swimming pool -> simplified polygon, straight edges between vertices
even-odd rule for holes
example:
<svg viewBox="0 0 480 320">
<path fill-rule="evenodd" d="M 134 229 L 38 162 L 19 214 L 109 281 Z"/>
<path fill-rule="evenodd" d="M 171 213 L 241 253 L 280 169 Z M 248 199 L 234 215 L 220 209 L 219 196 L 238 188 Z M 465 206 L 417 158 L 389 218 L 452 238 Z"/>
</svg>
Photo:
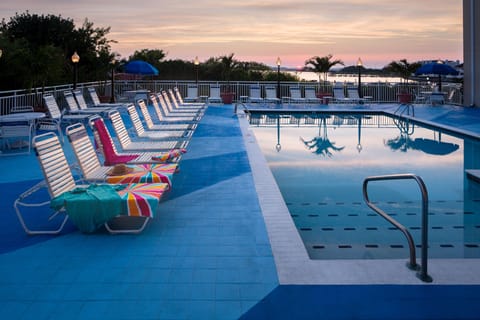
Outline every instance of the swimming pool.
<svg viewBox="0 0 480 320">
<path fill-rule="evenodd" d="M 402 173 L 413 173 L 423 177 L 429 193 L 429 257 L 434 258 L 478 258 L 480 254 L 480 197 L 478 184 L 466 178 L 465 169 L 479 168 L 480 143 L 476 140 L 448 133 L 436 128 L 424 127 L 411 122 L 399 121 L 381 114 L 297 114 L 253 114 L 250 119 L 250 126 L 275 178 L 295 224 L 311 259 L 381 259 L 402 258 L 408 256 L 408 246 L 403 235 L 364 204 L 362 193 L 362 182 L 367 176 Z M 403 181 L 370 183 L 369 190 L 371 200 L 409 229 L 419 250 L 421 225 L 421 197 L 415 182 Z"/>
</svg>

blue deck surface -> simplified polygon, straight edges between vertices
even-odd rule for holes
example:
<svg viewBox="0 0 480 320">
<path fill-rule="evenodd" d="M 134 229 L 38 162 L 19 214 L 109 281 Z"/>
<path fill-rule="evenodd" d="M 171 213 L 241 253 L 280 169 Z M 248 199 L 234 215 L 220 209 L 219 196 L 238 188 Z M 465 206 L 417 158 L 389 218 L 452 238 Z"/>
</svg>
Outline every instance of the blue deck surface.
<svg viewBox="0 0 480 320">
<path fill-rule="evenodd" d="M 3 173 L 0 177 L 2 200 L 0 204 L 0 315 L 4 319 L 300 319 L 480 319 L 480 286 L 440 285 L 357 285 L 353 286 L 315 285 L 284 285 L 279 283 L 274 260 L 237 117 L 233 113 L 233 106 L 214 106 L 208 107 L 180 163 L 180 172 L 174 176 L 173 188 L 161 202 L 156 216 L 140 235 L 111 235 L 102 230 L 94 234 L 82 234 L 70 225 L 60 236 L 26 236 L 12 208 L 13 199 L 42 178 L 35 156 L 0 157 Z M 416 108 L 416 117 L 480 134 L 480 110 L 451 107 Z M 72 158 L 66 142 L 67 155 Z M 396 106 L 381 106 L 393 110 Z"/>
</svg>

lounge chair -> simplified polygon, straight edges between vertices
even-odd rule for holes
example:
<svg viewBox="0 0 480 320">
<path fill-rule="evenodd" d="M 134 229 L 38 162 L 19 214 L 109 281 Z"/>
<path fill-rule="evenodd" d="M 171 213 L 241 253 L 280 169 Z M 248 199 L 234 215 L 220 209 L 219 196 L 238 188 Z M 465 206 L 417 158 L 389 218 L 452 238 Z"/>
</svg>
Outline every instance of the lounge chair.
<svg viewBox="0 0 480 320">
<path fill-rule="evenodd" d="M 67 103 L 68 110 L 70 114 L 104 114 L 108 112 L 112 108 L 95 108 L 94 110 L 91 108 L 80 109 L 78 104 L 72 92 L 68 91 L 64 91 L 64 96 Z"/>
<path fill-rule="evenodd" d="M 251 103 L 260 103 L 264 102 L 264 100 L 261 96 L 261 87 L 258 85 L 251 85 L 250 88 L 250 93 L 248 98 L 248 102 Z"/>
<path fill-rule="evenodd" d="M 149 130 L 179 130 L 183 131 L 190 130 L 190 131 L 195 130 L 197 124 L 196 122 L 188 123 L 178 123 L 174 121 L 165 120 L 160 110 L 159 109 L 157 101 L 155 97 L 153 97 L 153 102 L 154 106 L 157 105 L 156 108 L 159 110 L 155 112 L 160 115 L 158 124 L 154 124 L 147 106 L 143 100 L 139 100 L 137 103 L 141 111 L 144 120 Z"/>
<path fill-rule="evenodd" d="M 87 104 L 81 90 L 73 90 L 72 92 L 74 96 L 80 110 L 86 110 L 83 112 L 92 112 L 90 111 L 86 111 L 88 110 L 92 110 L 98 112 L 107 112 L 117 108 L 109 107 L 94 107 L 90 108 Z"/>
<path fill-rule="evenodd" d="M 111 185 L 107 184 L 84 186 L 78 186 L 74 179 L 57 135 L 50 132 L 34 137 L 33 143 L 45 180 L 26 191 L 14 202 L 14 208 L 22 226 L 27 234 L 57 234 L 62 231 L 69 217 L 79 229 L 85 232 L 93 232 L 103 224 L 110 233 L 137 233 L 142 231 L 155 212 L 159 201 L 168 185 L 164 183 L 145 184 Z M 41 229 L 32 229 L 28 226 L 24 215 L 21 211 L 29 207 L 39 207 L 48 205 L 56 211 L 50 216 L 49 220 L 60 214 L 68 214 L 60 220 L 55 228 L 50 225 Z M 33 203 L 27 200 L 31 195 L 45 186 L 47 187 L 51 199 L 40 203 Z M 116 220 L 119 215 L 125 215 L 140 223 L 133 227 L 117 229 Z M 39 210 L 35 209 L 37 216 Z"/>
<path fill-rule="evenodd" d="M 197 117 L 189 116 L 191 117 L 186 117 L 182 116 L 182 117 L 167 115 L 167 107 L 162 95 L 150 95 L 150 98 L 158 119 L 160 122 L 164 123 L 189 124 L 197 123 L 198 121 Z M 137 103 L 139 103 L 140 99 Z"/>
<path fill-rule="evenodd" d="M 206 104 L 202 102 L 188 102 L 184 101 L 184 100 L 178 88 L 176 87 L 174 87 L 174 93 L 177 99 L 176 99 L 180 105 L 191 105 L 196 106 L 194 105 L 206 107 Z"/>
<path fill-rule="evenodd" d="M 178 169 L 178 164 L 174 163 L 144 164 L 129 165 L 123 168 L 129 170 L 126 173 L 116 172 L 114 166 L 102 166 L 84 125 L 79 123 L 68 126 L 66 129 L 66 133 L 73 150 L 84 181 L 89 182 L 127 183 L 166 183 L 171 187 L 172 176 Z"/>
<path fill-rule="evenodd" d="M 198 101 L 199 98 L 198 93 L 198 89 L 197 85 L 188 85 L 187 88 L 187 97 L 185 97 L 184 101 L 187 102 L 193 102 Z"/>
<path fill-rule="evenodd" d="M 318 98 L 316 95 L 316 91 L 314 87 L 305 87 L 305 101 L 308 103 L 322 103 L 322 99 Z"/>
<path fill-rule="evenodd" d="M 205 111 L 204 110 L 206 105 L 203 103 L 182 103 L 178 101 L 176 96 L 172 89 L 168 89 L 168 93 L 170 100 L 174 107 L 174 110 L 195 110 L 201 112 Z"/>
<path fill-rule="evenodd" d="M 91 107 L 95 108 L 100 107 L 106 107 L 118 109 L 119 108 L 124 108 L 128 107 L 129 103 L 102 103 L 99 98 L 95 88 L 91 87 L 90 86 L 87 90 L 91 99 L 92 103 Z"/>
<path fill-rule="evenodd" d="M 63 112 L 61 112 L 57 103 L 54 96 L 50 94 L 45 94 L 43 98 L 45 105 L 48 111 L 49 117 L 47 118 L 39 119 L 37 123 L 39 129 L 45 131 L 57 131 L 58 135 L 61 137 L 61 141 L 63 141 L 62 125 L 66 124 L 70 124 L 74 122 L 88 121 L 89 115 L 83 114 L 66 114 Z"/>
<path fill-rule="evenodd" d="M 289 87 L 290 94 L 289 101 L 291 103 L 305 103 L 306 101 L 306 99 L 302 97 L 302 95 L 300 87 L 296 86 L 293 86 Z"/>
<path fill-rule="evenodd" d="M 221 103 L 222 101 L 222 99 L 220 95 L 220 85 L 210 85 L 210 94 L 208 98 L 207 99 L 208 103 Z"/>
<path fill-rule="evenodd" d="M 171 120 L 174 119 L 177 121 L 189 121 L 187 122 L 195 121 L 199 121 L 201 117 L 201 116 L 195 113 L 194 113 L 172 112 L 168 110 L 170 109 L 168 105 L 169 101 L 165 99 L 165 98 L 161 93 L 156 95 L 158 101 L 160 102 L 159 105 L 164 117 Z"/>
<path fill-rule="evenodd" d="M 141 121 L 134 105 L 132 103 L 127 109 L 131 121 L 135 130 L 137 137 L 142 138 L 146 138 L 156 140 L 156 139 L 163 140 L 175 139 L 184 138 L 191 138 L 192 132 L 188 130 L 181 131 L 177 130 L 170 131 L 165 129 L 155 130 L 150 129 L 146 130 L 145 129 Z"/>
<path fill-rule="evenodd" d="M 132 153 L 118 152 L 111 136 L 102 118 L 98 116 L 93 116 L 89 122 L 93 132 L 95 141 L 99 152 L 103 155 L 104 161 L 104 165 L 127 164 L 163 163 L 168 162 L 177 162 L 181 159 L 181 154 L 186 151 L 182 149 L 174 149 L 170 150 L 165 153 L 153 152 L 136 152 Z"/>
<path fill-rule="evenodd" d="M 366 102 L 370 101 L 372 98 L 371 96 L 365 96 L 361 98 L 359 95 L 357 87 L 347 87 L 348 98 L 352 100 L 353 102 L 357 102 L 361 104 L 363 104 Z"/>
<path fill-rule="evenodd" d="M 196 115 L 198 116 L 202 115 L 203 111 L 203 109 L 199 108 L 192 109 L 192 108 L 181 109 L 175 108 L 167 92 L 162 90 L 161 94 L 165 102 L 167 107 L 168 113 L 173 115 L 188 116 Z"/>
<path fill-rule="evenodd" d="M 349 103 L 353 102 L 353 100 L 346 97 L 345 95 L 344 88 L 340 86 L 333 88 L 333 102 L 344 103 Z"/>
<path fill-rule="evenodd" d="M 165 141 L 137 141 L 133 142 L 130 137 L 123 121 L 118 111 L 112 111 L 108 113 L 108 116 L 111 121 L 121 147 L 125 151 L 158 151 L 167 152 L 172 149 L 185 148 L 188 143 L 186 139 L 173 140 Z"/>
<path fill-rule="evenodd" d="M 265 102 L 276 103 L 280 103 L 280 99 L 278 98 L 277 97 L 277 92 L 276 87 L 272 86 L 266 86 L 265 89 Z"/>
</svg>

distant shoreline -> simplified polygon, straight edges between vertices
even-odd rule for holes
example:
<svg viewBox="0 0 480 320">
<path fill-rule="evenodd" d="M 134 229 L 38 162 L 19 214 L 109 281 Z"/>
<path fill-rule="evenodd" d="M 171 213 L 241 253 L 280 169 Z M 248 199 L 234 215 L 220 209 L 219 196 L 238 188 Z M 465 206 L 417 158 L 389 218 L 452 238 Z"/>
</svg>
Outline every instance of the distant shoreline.
<svg viewBox="0 0 480 320">
<path fill-rule="evenodd" d="M 361 74 L 361 81 L 366 83 L 389 82 L 393 83 L 402 82 L 400 77 L 387 77 L 375 75 Z M 341 82 L 354 83 L 358 82 L 358 75 L 356 74 L 329 73 L 327 80 L 331 82 Z M 301 80 L 310 81 L 314 81 L 318 82 L 319 77 L 316 73 L 307 71 L 284 71 L 290 74 L 298 76 Z"/>
</svg>

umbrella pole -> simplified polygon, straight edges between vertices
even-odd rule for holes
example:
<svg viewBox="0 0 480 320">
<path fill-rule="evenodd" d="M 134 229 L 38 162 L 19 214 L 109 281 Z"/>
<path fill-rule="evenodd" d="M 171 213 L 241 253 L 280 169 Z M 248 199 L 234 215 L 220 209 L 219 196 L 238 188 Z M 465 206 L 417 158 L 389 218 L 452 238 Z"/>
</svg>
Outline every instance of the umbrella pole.
<svg viewBox="0 0 480 320">
<path fill-rule="evenodd" d="M 442 90 L 442 83 L 441 74 L 439 74 L 439 86 L 438 89 L 440 93 Z"/>
</svg>

